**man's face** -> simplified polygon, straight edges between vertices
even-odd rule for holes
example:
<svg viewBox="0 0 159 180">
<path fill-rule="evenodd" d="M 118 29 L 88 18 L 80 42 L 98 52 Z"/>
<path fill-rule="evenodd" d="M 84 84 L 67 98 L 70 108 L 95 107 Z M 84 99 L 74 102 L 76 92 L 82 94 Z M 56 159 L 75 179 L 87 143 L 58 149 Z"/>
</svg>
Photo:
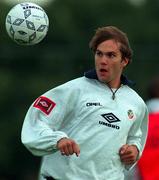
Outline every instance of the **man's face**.
<svg viewBox="0 0 159 180">
<path fill-rule="evenodd" d="M 119 87 L 120 83 L 120 77 L 122 73 L 124 67 L 128 64 L 128 60 L 125 58 L 126 59 L 122 59 L 122 55 L 119 48 L 120 48 L 120 43 L 119 43 L 114 40 L 106 40 L 98 45 L 95 54 L 95 65 L 98 78 L 101 82 L 107 83 L 110 87 L 115 88 Z"/>
</svg>

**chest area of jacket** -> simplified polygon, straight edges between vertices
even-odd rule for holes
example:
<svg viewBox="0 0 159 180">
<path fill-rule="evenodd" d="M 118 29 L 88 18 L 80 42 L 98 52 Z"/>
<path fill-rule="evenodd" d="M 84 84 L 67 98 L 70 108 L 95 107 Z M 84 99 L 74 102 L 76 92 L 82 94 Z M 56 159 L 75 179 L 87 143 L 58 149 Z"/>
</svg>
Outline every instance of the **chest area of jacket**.
<svg viewBox="0 0 159 180">
<path fill-rule="evenodd" d="M 137 119 L 137 110 L 135 106 L 130 102 L 125 100 L 124 98 L 119 100 L 120 99 L 116 99 L 114 100 L 109 96 L 104 96 L 100 95 L 98 96 L 89 94 L 88 96 L 88 94 L 79 99 L 77 107 L 78 111 L 76 112 L 80 118 L 80 121 L 84 123 L 85 124 L 93 126 L 99 126 L 111 129 L 118 130 L 124 129 L 125 127 L 130 128 Z"/>
</svg>

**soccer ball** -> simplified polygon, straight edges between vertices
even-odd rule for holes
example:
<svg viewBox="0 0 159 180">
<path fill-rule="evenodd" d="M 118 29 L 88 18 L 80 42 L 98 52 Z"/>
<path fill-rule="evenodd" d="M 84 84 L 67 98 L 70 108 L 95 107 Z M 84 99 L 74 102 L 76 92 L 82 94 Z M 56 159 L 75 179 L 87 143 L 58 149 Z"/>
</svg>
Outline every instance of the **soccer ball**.
<svg viewBox="0 0 159 180">
<path fill-rule="evenodd" d="M 16 5 L 11 9 L 7 15 L 6 20 L 6 29 L 8 34 L 14 41 L 20 45 L 33 45 L 38 43 L 43 40 L 46 35 L 48 31 L 49 24 L 49 20 L 47 15 L 43 9 L 38 5 L 34 3 L 27 2 L 25 3 L 21 3 Z"/>
</svg>

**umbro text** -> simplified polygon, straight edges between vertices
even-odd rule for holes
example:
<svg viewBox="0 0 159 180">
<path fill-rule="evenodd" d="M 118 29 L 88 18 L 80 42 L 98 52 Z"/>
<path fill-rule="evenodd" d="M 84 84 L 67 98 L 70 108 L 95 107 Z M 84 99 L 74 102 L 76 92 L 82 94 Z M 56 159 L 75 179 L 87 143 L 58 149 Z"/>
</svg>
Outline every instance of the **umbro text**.
<svg viewBox="0 0 159 180">
<path fill-rule="evenodd" d="M 34 6 L 24 6 L 23 8 L 24 10 L 34 8 L 32 9 L 37 9 L 43 11 L 41 8 Z"/>
<path fill-rule="evenodd" d="M 116 129 L 120 129 L 120 127 L 116 125 L 107 123 L 102 121 L 99 121 L 99 124 L 103 125 Z"/>
</svg>

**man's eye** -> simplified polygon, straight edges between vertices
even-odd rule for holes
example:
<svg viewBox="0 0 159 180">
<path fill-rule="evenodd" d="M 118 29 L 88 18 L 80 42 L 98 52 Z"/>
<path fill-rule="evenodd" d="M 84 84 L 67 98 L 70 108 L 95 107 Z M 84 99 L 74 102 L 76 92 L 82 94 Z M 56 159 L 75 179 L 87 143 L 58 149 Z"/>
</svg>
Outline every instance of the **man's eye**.
<svg viewBox="0 0 159 180">
<path fill-rule="evenodd" d="M 115 54 L 111 52 L 106 54 L 108 55 L 107 56 L 110 58 L 114 58 L 115 56 Z"/>
<path fill-rule="evenodd" d="M 103 53 L 99 51 L 96 51 L 96 55 L 100 57 L 104 56 L 103 55 Z"/>
</svg>

